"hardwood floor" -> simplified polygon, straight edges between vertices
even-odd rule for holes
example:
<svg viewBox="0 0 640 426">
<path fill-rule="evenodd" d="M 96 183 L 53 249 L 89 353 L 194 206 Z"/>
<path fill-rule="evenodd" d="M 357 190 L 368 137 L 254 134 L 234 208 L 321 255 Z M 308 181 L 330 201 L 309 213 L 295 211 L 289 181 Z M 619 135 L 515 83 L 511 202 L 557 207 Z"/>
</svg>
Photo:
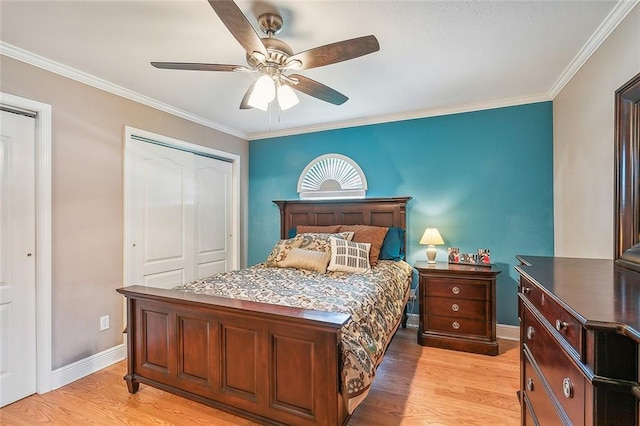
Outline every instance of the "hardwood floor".
<svg viewBox="0 0 640 426">
<path fill-rule="evenodd" d="M 500 355 L 493 357 L 419 346 L 416 342 L 416 329 L 409 328 L 398 332 L 377 372 L 377 376 L 369 395 L 351 417 L 348 426 L 435 425 L 519 425 L 519 406 L 516 394 L 519 384 L 519 361 L 518 342 L 500 340 Z M 3 426 L 44 424 L 67 425 L 253 425 L 254 423 L 195 402 L 143 385 L 135 395 L 130 395 L 122 378 L 126 371 L 126 365 L 124 361 L 44 395 L 34 395 L 0 409 L 0 422 Z"/>
</svg>

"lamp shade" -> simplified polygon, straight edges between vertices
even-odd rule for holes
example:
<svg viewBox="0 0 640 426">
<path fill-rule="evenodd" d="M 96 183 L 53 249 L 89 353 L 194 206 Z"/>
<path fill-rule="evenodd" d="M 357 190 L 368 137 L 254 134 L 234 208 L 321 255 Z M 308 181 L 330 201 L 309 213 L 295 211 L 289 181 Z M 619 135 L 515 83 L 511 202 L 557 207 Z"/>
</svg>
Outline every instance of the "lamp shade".
<svg viewBox="0 0 640 426">
<path fill-rule="evenodd" d="M 427 228 L 424 233 L 419 243 L 425 245 L 438 245 L 445 244 L 439 232 L 436 228 Z"/>
<path fill-rule="evenodd" d="M 277 91 L 277 96 L 279 105 L 282 110 L 286 110 L 296 105 L 299 101 L 295 93 L 292 88 L 286 85 L 279 84 Z"/>
<path fill-rule="evenodd" d="M 262 75 L 256 82 L 252 93 L 251 94 L 247 103 L 252 107 L 266 111 L 268 108 L 268 104 L 275 98 L 276 90 L 274 82 L 271 76 L 267 75 Z"/>
</svg>

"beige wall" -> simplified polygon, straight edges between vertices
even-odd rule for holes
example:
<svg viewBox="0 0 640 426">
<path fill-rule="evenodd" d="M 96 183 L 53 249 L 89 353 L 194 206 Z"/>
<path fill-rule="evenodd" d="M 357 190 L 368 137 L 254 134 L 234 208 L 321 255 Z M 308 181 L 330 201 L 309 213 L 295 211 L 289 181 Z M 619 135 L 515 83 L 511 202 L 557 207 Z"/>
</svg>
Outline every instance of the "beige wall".
<svg viewBox="0 0 640 426">
<path fill-rule="evenodd" d="M 640 71 L 640 4 L 630 13 L 558 95 L 553 101 L 554 137 L 554 184 L 555 256 L 613 258 L 614 170 L 614 92 Z"/>
<path fill-rule="evenodd" d="M 239 155 L 241 166 L 241 265 L 246 265 L 246 217 L 248 169 L 248 144 L 245 140 L 211 129 L 4 56 L 0 56 L 0 91 L 52 105 L 52 332 L 53 336 L 52 367 L 56 369 L 122 343 L 122 297 L 114 291 L 123 285 L 123 133 L 126 125 Z M 111 328 L 104 332 L 99 332 L 99 317 L 110 314 Z"/>
</svg>

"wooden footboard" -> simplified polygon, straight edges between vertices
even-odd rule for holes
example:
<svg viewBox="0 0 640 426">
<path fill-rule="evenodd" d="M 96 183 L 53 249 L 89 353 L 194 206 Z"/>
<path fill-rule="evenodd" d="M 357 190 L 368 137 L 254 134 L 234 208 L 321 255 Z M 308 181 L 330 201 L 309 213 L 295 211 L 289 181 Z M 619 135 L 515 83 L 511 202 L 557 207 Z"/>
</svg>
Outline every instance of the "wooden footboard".
<svg viewBox="0 0 640 426">
<path fill-rule="evenodd" d="M 266 424 L 317 425 L 340 425 L 346 422 L 348 415 L 340 389 L 340 330 L 349 318 L 348 314 L 329 313 L 139 286 L 118 289 L 127 299 L 127 314 L 128 372 L 125 378 L 131 393 L 136 393 L 141 382 Z"/>
</svg>

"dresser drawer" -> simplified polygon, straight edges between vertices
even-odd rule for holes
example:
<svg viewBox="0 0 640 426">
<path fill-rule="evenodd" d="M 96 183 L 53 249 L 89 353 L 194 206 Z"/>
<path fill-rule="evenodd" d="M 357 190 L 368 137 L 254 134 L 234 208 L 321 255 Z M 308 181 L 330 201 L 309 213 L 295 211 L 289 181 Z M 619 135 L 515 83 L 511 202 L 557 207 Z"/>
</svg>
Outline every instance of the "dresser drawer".
<svg viewBox="0 0 640 426">
<path fill-rule="evenodd" d="M 431 330 L 452 334 L 471 335 L 476 335 L 486 337 L 490 336 L 489 332 L 490 322 L 472 319 L 451 317 L 436 315 L 427 315 L 427 328 Z"/>
<path fill-rule="evenodd" d="M 463 299 L 489 300 L 488 289 L 490 288 L 487 282 L 480 280 L 458 279 L 434 278 L 430 277 L 423 285 L 425 285 L 426 296 L 447 297 L 455 297 Z"/>
<path fill-rule="evenodd" d="M 527 400 L 531 410 L 535 413 L 535 417 L 537 424 L 544 425 L 555 425 L 563 423 L 558 413 L 554 402 L 549 397 L 546 391 L 542 380 L 530 362 L 526 353 L 523 356 L 523 374 L 524 380 L 523 389 L 525 400 Z M 526 422 L 524 424 L 535 424 Z"/>
<path fill-rule="evenodd" d="M 476 300 L 456 298 L 427 297 L 426 310 L 427 314 L 431 313 L 458 318 L 465 318 L 486 321 L 487 319 L 487 302 L 480 300 Z"/>
<path fill-rule="evenodd" d="M 523 306 L 522 313 L 523 317 L 522 324 L 524 328 L 524 347 L 529 350 L 559 403 L 564 409 L 568 417 L 573 424 L 583 424 L 585 413 L 585 384 L 586 380 L 579 369 L 545 327 L 537 319 L 527 306 Z"/>
<path fill-rule="evenodd" d="M 531 302 L 551 326 L 556 329 L 569 345 L 574 349 L 582 360 L 583 352 L 582 348 L 583 336 L 581 323 L 570 314 L 537 286 L 532 283 L 525 278 L 521 276 L 521 292 L 524 297 Z"/>
</svg>

